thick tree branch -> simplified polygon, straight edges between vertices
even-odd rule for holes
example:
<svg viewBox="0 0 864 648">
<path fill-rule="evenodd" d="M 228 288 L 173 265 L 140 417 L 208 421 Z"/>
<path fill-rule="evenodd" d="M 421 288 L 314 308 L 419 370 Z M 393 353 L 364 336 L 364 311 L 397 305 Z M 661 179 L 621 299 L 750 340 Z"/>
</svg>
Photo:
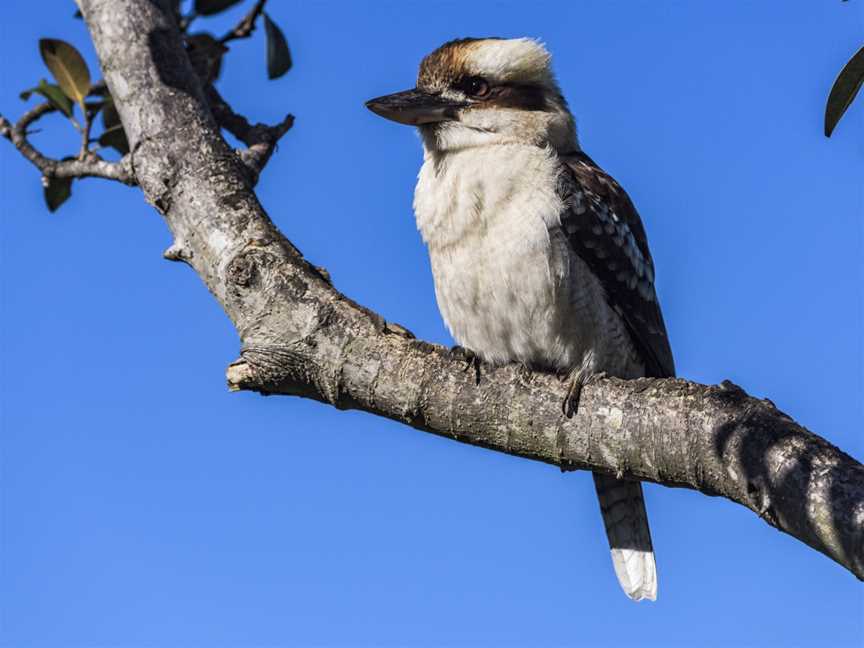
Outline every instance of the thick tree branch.
<svg viewBox="0 0 864 648">
<path fill-rule="evenodd" d="M 770 524 L 802 540 L 864 579 L 864 466 L 776 410 L 771 403 L 752 398 L 730 383 L 711 388 L 682 380 L 601 380 L 584 387 L 578 415 L 569 420 L 560 413 L 565 387 L 553 376 L 523 372 L 514 367 L 484 368 L 478 381 L 472 368 L 439 347 L 424 343 L 346 298 L 278 232 L 258 202 L 244 166 L 221 136 L 208 99 L 191 67 L 167 4 L 151 0 L 79 0 L 134 154 L 136 176 L 148 201 L 158 208 L 176 239 L 166 256 L 186 261 L 194 268 L 234 322 L 243 344 L 241 358 L 228 369 L 229 387 L 309 397 L 342 408 L 361 409 L 461 441 L 573 469 L 589 469 L 722 495 L 751 509 Z"/>
<path fill-rule="evenodd" d="M 118 162 L 111 162 L 104 160 L 94 153 L 86 151 L 86 144 L 82 143 L 81 157 L 77 159 L 59 160 L 46 157 L 29 142 L 27 135 L 29 127 L 44 115 L 56 111 L 50 103 L 43 103 L 36 106 L 23 115 L 15 125 L 0 114 L 0 134 L 11 142 L 22 155 L 38 168 L 44 177 L 72 178 L 96 177 L 118 181 L 131 186 L 136 183 L 131 166 L 131 158 L 126 156 Z M 82 138 L 85 142 L 89 136 L 89 118 Z"/>
</svg>

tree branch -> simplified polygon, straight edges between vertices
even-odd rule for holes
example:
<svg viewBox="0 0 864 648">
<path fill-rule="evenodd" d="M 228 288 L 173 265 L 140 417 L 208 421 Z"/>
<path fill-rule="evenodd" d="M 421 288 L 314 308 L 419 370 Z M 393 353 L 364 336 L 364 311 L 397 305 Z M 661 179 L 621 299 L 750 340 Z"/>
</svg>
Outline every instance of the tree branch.
<svg viewBox="0 0 864 648">
<path fill-rule="evenodd" d="M 128 185 L 135 185 L 136 181 L 131 166 L 131 157 L 127 155 L 118 162 L 111 162 L 104 160 L 94 153 L 86 150 L 86 142 L 89 137 L 89 119 L 82 135 L 82 150 L 80 159 L 58 160 L 46 157 L 30 143 L 27 136 L 28 128 L 42 117 L 56 110 L 50 103 L 43 103 L 36 106 L 23 115 L 15 125 L 0 114 L 0 134 L 11 142 L 22 155 L 38 168 L 44 177 L 72 178 L 96 177 L 118 181 Z"/>
<path fill-rule="evenodd" d="M 134 0 L 79 0 L 135 156 L 135 172 L 147 200 L 160 210 L 176 241 L 165 255 L 191 264 L 235 324 L 243 345 L 240 359 L 228 368 L 229 387 L 312 398 L 342 408 L 363 409 L 453 439 L 561 466 L 563 470 L 590 469 L 723 496 L 750 508 L 771 525 L 796 537 L 864 579 L 864 466 L 775 409 L 771 403 L 751 398 L 729 382 L 713 388 L 677 379 L 599 380 L 584 387 L 578 414 L 569 420 L 560 413 L 565 387 L 554 376 L 524 372 L 515 367 L 483 368 L 480 377 L 442 348 L 422 342 L 344 296 L 278 232 L 258 202 L 244 166 L 222 137 L 210 103 L 191 67 L 167 4 Z"/>
<path fill-rule="evenodd" d="M 256 27 L 256 23 L 258 18 L 262 13 L 267 0 L 259 0 L 233 29 L 224 35 L 218 42 L 224 44 L 232 40 L 247 38 L 253 34 Z"/>
<path fill-rule="evenodd" d="M 219 125 L 249 147 L 239 152 L 240 158 L 250 172 L 253 186 L 257 184 L 258 178 L 272 155 L 281 137 L 293 126 L 294 116 L 289 114 L 278 124 L 274 126 L 259 124 L 251 125 L 245 117 L 235 112 L 219 93 L 214 86 L 208 85 L 205 90 L 212 114 Z"/>
</svg>

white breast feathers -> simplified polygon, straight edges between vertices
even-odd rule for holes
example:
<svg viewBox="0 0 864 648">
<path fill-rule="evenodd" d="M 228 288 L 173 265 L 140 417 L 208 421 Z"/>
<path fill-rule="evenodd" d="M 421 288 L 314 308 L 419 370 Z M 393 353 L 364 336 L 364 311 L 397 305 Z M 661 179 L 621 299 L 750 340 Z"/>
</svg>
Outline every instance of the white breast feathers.
<svg viewBox="0 0 864 648">
<path fill-rule="evenodd" d="M 597 279 L 572 251 L 560 226 L 560 215 L 564 207 L 556 191 L 560 166 L 554 150 L 529 145 L 506 144 L 427 154 L 416 188 L 414 205 L 419 229 L 429 249 L 439 309 L 456 342 L 496 364 L 518 361 L 537 368 L 564 370 L 589 362 L 601 361 L 601 369 L 607 370 L 610 343 L 630 345 L 620 320 L 607 306 Z M 627 348 L 617 348 L 613 354 L 631 356 Z M 615 372 L 629 372 L 628 366 Z"/>
</svg>

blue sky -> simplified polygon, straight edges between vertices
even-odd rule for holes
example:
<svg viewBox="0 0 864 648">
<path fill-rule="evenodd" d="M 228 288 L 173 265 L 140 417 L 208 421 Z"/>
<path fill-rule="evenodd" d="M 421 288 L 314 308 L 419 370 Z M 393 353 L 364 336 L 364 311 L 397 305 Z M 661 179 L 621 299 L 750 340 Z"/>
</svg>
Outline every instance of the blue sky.
<svg viewBox="0 0 864 648">
<path fill-rule="evenodd" d="M 42 205 L 38 174 L 4 142 L 0 142 L 0 195 L 2 199 L 0 404 L 0 645 L 20 647 L 341 646 L 860 646 L 864 636 L 864 591 L 860 582 L 831 561 L 725 500 L 648 484 L 646 492 L 659 566 L 660 601 L 636 606 L 622 595 L 613 574 L 589 476 L 461 445 L 367 415 L 295 399 L 226 393 L 223 369 L 238 354 L 238 336 L 191 270 L 160 259 L 170 240 L 163 222 L 134 189 L 93 180 L 76 183 L 72 200 L 51 216 Z M 430 341 L 451 344 L 436 310 L 428 262 L 410 212 L 413 184 L 422 154 L 415 134 L 366 112 L 363 100 L 412 85 L 420 57 L 447 39 L 466 35 L 537 36 L 548 44 L 587 151 L 628 189 L 646 223 L 657 267 L 659 289 L 680 376 L 710 384 L 728 378 L 777 406 L 859 459 L 863 457 L 862 287 L 864 283 L 864 100 L 853 106 L 829 141 L 821 134 L 824 100 L 836 73 L 861 44 L 864 13 L 860 0 L 733 2 L 271 2 L 270 11 L 291 43 L 296 68 L 280 81 L 266 82 L 262 36 L 235 44 L 224 68 L 222 93 L 253 119 L 274 121 L 290 110 L 298 119 L 260 181 L 259 196 L 273 218 L 313 263 L 329 268 L 337 288 Z M 0 34 L 0 113 L 16 118 L 25 108 L 16 94 L 45 76 L 35 42 L 43 35 L 70 40 L 96 65 L 88 39 L 68 0 L 6 4 Z M 34 140 L 60 155 L 73 150 L 75 137 L 58 117 Z M 228 18 L 200 22 L 221 33 Z"/>
</svg>

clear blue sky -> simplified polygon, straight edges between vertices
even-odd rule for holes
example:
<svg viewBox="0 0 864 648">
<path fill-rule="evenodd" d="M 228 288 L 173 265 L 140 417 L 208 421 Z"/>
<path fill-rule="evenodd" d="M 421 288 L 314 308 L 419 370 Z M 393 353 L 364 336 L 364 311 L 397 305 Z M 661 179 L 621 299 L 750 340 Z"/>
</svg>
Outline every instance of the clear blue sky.
<svg viewBox="0 0 864 648">
<path fill-rule="evenodd" d="M 3 141 L 0 145 L 2 336 L 0 644 L 7 647 L 560 646 L 861 646 L 864 588 L 848 572 L 729 501 L 651 485 L 645 487 L 661 577 L 658 603 L 634 605 L 623 596 L 614 578 L 590 477 L 436 438 L 377 418 L 295 399 L 226 393 L 223 369 L 238 354 L 238 336 L 191 270 L 160 258 L 170 239 L 164 224 L 135 190 L 95 180 L 76 183 L 73 200 L 52 216 L 42 206 L 38 174 Z M 468 35 L 536 36 L 547 42 L 588 152 L 626 186 L 646 221 L 679 375 L 710 384 L 729 377 L 860 459 L 864 457 L 862 347 L 864 100 L 854 105 L 830 141 L 821 135 L 824 101 L 835 74 L 864 40 L 861 0 L 734 2 L 270 2 L 292 46 L 296 68 L 279 82 L 265 81 L 262 34 L 233 46 L 221 87 L 238 109 L 259 120 L 275 120 L 290 110 L 298 119 L 262 178 L 258 194 L 274 220 L 314 263 L 328 267 L 339 289 L 432 342 L 451 343 L 437 313 L 427 259 L 412 218 L 411 197 L 422 153 L 414 133 L 366 112 L 363 100 L 412 85 L 420 57 L 446 39 Z M 16 94 L 45 75 L 35 43 L 42 35 L 68 39 L 96 64 L 86 33 L 68 0 L 4 3 L 0 42 L 0 113 L 16 118 L 25 108 Z M 58 117 L 35 140 L 58 154 L 72 151 L 74 136 L 53 136 L 67 128 Z"/>
</svg>

